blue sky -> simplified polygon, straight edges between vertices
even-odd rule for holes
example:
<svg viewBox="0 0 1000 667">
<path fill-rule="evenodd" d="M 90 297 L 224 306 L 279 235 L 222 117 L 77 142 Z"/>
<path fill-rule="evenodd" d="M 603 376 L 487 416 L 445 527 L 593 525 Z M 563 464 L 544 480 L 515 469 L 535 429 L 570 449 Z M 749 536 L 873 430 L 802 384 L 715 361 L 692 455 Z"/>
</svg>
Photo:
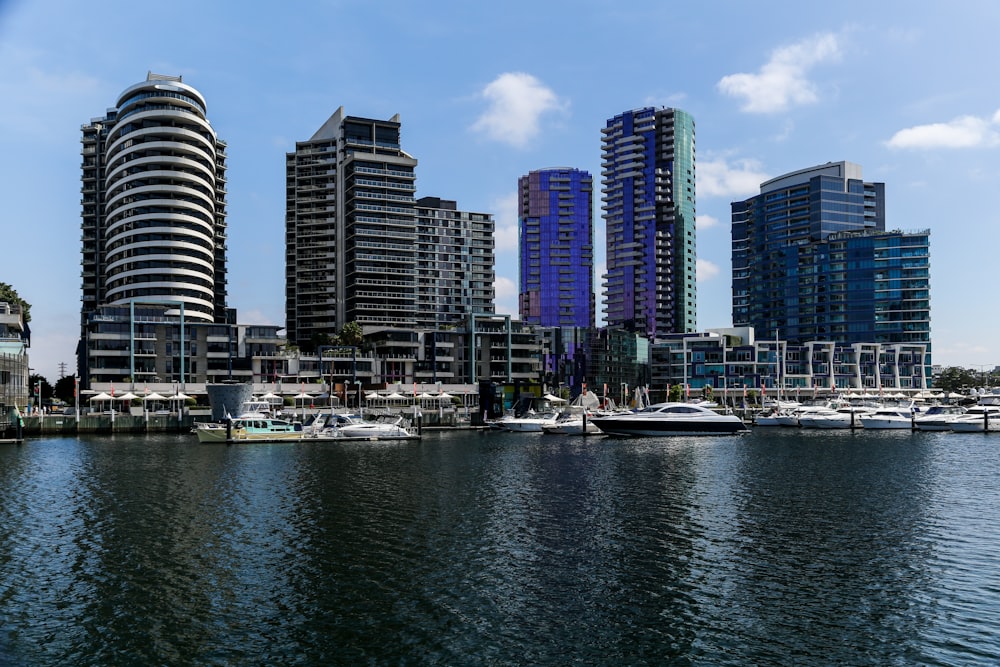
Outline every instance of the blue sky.
<svg viewBox="0 0 1000 667">
<path fill-rule="evenodd" d="M 241 322 L 283 323 L 284 154 L 311 136 L 341 104 L 350 115 L 385 118 L 401 114 L 403 147 L 418 159 L 417 195 L 456 199 L 461 209 L 494 213 L 497 223 L 497 309 L 516 314 L 517 266 L 515 195 L 518 177 L 534 169 L 566 165 L 586 170 L 600 180 L 600 128 L 618 112 L 649 105 L 677 106 L 696 119 L 700 329 L 731 325 L 729 202 L 755 194 L 766 178 L 829 161 L 848 160 L 862 165 L 865 180 L 886 182 L 888 228 L 931 229 L 932 331 L 935 364 L 1000 366 L 1000 309 L 994 304 L 999 214 L 995 201 L 1000 181 L 1000 62 L 991 50 L 1000 21 L 1000 2 L 668 2 L 664 0 L 488 3 L 451 1 L 205 2 L 142 3 L 0 0 L 0 219 L 4 237 L 0 281 L 12 284 L 33 307 L 31 365 L 53 382 L 62 361 L 74 373 L 79 314 L 80 126 L 109 108 L 122 90 L 153 72 L 179 76 L 206 95 L 210 120 L 228 146 L 230 305 L 239 308 Z M 598 277 L 604 268 L 604 225 L 596 202 Z"/>
</svg>

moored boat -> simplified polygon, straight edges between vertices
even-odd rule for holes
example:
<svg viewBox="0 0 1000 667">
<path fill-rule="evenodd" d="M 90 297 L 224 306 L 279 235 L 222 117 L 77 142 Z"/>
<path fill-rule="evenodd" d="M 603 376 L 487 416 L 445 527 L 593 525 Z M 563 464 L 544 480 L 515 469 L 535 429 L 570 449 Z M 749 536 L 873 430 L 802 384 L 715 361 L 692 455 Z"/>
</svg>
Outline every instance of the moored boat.
<svg viewBox="0 0 1000 667">
<path fill-rule="evenodd" d="M 862 427 L 866 429 L 889 429 L 912 430 L 915 412 L 913 406 L 881 407 L 870 413 L 861 415 L 859 419 Z"/>
<path fill-rule="evenodd" d="M 956 405 L 932 405 L 913 419 L 914 428 L 921 431 L 951 431 L 951 422 L 966 412 L 966 408 Z"/>
<path fill-rule="evenodd" d="M 291 422 L 262 415 L 255 416 L 242 416 L 231 420 L 231 424 L 222 424 L 200 425 L 194 430 L 200 443 L 206 443 L 235 441 L 255 441 L 262 442 L 284 440 L 299 440 L 303 438 L 303 429 L 301 424 Z"/>
<path fill-rule="evenodd" d="M 721 414 L 703 406 L 689 403 L 661 403 L 646 407 L 639 411 L 595 417 L 591 420 L 606 435 L 627 436 L 704 435 L 729 435 L 747 432 L 748 428 L 738 416 L 729 414 Z"/>
<path fill-rule="evenodd" d="M 963 414 L 950 421 L 950 430 L 957 432 L 989 432 L 1000 431 L 1000 405 L 987 405 L 980 404 L 971 407 Z"/>
<path fill-rule="evenodd" d="M 542 425 L 543 433 L 552 434 L 571 435 L 594 434 L 600 433 L 600 430 L 593 422 L 594 415 L 588 412 L 576 413 L 565 411 L 558 416 L 554 422 Z"/>
<path fill-rule="evenodd" d="M 550 412 L 538 413 L 530 412 L 521 417 L 508 416 L 500 420 L 500 425 L 503 430 L 514 432 L 526 432 L 541 433 L 545 425 L 555 423 L 558 416 L 556 412 Z"/>
</svg>

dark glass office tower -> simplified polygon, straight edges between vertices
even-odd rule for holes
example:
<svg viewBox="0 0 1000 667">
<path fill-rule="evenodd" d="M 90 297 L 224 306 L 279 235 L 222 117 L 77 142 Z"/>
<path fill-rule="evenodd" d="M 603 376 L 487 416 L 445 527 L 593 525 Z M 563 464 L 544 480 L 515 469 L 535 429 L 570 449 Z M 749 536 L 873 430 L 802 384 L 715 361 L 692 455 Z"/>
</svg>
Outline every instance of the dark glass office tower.
<svg viewBox="0 0 1000 667">
<path fill-rule="evenodd" d="M 607 272 L 604 277 L 606 322 L 610 327 L 621 327 L 653 339 L 658 335 L 694 331 L 697 325 L 695 194 L 695 122 L 687 112 L 669 108 L 644 108 L 620 114 L 609 120 L 602 132 L 602 200 L 607 233 Z"/>
<path fill-rule="evenodd" d="M 588 172 L 570 168 L 555 168 L 533 171 L 519 179 L 519 314 L 523 322 L 544 326 L 595 327 L 595 305 L 593 285 L 593 178 Z"/>
<path fill-rule="evenodd" d="M 732 205 L 733 326 L 752 326 L 760 336 L 778 336 L 792 344 L 820 341 L 893 344 L 926 343 L 930 350 L 929 231 L 886 231 L 884 183 L 864 183 L 859 165 L 847 162 L 832 162 L 783 175 L 761 185 L 761 194 Z"/>
</svg>

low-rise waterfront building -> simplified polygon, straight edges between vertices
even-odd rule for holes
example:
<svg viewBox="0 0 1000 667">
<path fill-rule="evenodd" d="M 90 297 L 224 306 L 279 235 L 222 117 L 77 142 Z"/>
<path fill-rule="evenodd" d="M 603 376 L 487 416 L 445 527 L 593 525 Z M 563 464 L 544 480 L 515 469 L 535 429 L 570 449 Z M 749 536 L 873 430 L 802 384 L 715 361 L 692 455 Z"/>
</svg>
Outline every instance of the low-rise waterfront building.
<svg viewBox="0 0 1000 667">
<path fill-rule="evenodd" d="M 29 400 L 29 360 L 27 349 L 30 343 L 30 335 L 28 327 L 23 318 L 21 305 L 0 301 L 0 434 L 11 425 L 18 411 L 26 411 Z"/>
<path fill-rule="evenodd" d="M 807 392 L 858 390 L 876 394 L 903 392 L 911 394 L 927 389 L 931 383 L 924 363 L 928 347 L 921 343 L 841 343 L 833 341 L 809 341 L 797 344 L 774 338 L 758 338 L 751 327 L 733 327 L 669 336 L 654 343 L 651 350 L 652 395 L 662 401 L 670 385 L 681 385 L 687 390 L 700 392 L 710 386 L 715 395 L 752 390 L 774 395 L 781 393 L 800 395 Z"/>
</svg>

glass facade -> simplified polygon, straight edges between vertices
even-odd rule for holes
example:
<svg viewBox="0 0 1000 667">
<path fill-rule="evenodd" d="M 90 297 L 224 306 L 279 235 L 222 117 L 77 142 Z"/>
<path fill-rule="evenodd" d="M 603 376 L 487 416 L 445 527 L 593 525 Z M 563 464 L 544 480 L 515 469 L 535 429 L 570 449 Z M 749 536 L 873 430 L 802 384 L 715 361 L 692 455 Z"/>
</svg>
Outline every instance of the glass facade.
<svg viewBox="0 0 1000 667">
<path fill-rule="evenodd" d="M 861 181 L 859 166 L 840 161 L 783 176 L 762 185 L 761 194 L 732 205 L 733 326 L 751 326 L 763 336 L 774 336 L 775 332 L 794 345 L 818 340 L 838 343 L 919 344 L 930 350 L 929 266 L 929 231 L 885 231 L 884 184 Z"/>
<path fill-rule="evenodd" d="M 593 178 L 588 172 L 574 169 L 549 169 L 531 172 L 519 179 L 519 313 L 522 321 L 542 326 L 591 327 L 595 326 L 595 305 L 593 283 Z"/>
<path fill-rule="evenodd" d="M 605 311 L 608 325 L 639 333 L 651 339 L 671 333 L 693 331 L 697 324 L 695 196 L 695 122 L 687 112 L 669 108 L 646 108 L 623 113 L 609 120 L 602 132 L 602 199 L 607 232 L 607 272 L 604 277 Z"/>
</svg>

